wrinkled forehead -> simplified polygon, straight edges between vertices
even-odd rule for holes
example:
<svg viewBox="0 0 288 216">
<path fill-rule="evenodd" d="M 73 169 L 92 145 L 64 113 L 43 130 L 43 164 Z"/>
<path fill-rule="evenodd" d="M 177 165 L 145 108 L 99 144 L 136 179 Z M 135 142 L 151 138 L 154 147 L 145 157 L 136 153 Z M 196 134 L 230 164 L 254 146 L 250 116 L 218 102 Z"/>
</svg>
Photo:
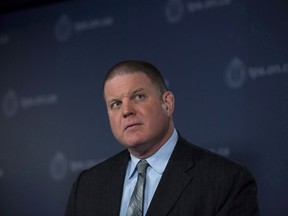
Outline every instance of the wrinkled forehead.
<svg viewBox="0 0 288 216">
<path fill-rule="evenodd" d="M 130 74 L 122 73 L 124 74 L 119 74 L 107 80 L 104 86 L 104 100 L 107 96 L 109 97 L 113 95 L 117 95 L 121 94 L 121 95 L 125 94 L 128 95 L 137 90 L 141 89 L 144 91 L 155 89 L 156 89 L 153 83 L 150 79 L 145 73 L 137 72 L 135 73 Z"/>
</svg>

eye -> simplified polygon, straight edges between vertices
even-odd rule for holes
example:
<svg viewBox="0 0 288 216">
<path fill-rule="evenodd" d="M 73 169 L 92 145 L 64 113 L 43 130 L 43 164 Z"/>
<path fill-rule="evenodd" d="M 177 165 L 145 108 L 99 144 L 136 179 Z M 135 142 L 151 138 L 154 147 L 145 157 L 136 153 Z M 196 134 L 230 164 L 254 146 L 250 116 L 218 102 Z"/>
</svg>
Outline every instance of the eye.
<svg viewBox="0 0 288 216">
<path fill-rule="evenodd" d="M 145 96 L 141 94 L 137 94 L 136 96 L 135 94 L 135 100 L 138 101 L 142 100 L 146 97 Z"/>
<path fill-rule="evenodd" d="M 121 103 L 120 101 L 115 101 L 111 103 L 110 108 L 112 109 L 116 109 L 120 107 Z"/>
</svg>

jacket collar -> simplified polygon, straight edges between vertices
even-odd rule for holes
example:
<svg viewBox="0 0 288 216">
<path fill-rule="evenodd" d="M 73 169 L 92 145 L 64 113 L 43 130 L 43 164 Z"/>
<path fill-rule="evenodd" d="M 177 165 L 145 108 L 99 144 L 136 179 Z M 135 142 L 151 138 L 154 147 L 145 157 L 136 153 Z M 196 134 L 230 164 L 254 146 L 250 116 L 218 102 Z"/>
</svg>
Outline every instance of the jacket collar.
<svg viewBox="0 0 288 216">
<path fill-rule="evenodd" d="M 188 142 L 179 136 L 179 138 L 174 150 L 168 163 L 166 168 L 153 197 L 147 212 L 147 216 L 151 215 L 155 215 L 159 216 L 163 215 L 167 215 L 170 210 L 178 199 L 181 194 L 188 184 L 192 181 L 193 177 L 192 172 L 190 172 L 194 165 L 193 156 L 190 148 Z M 159 203 L 159 199 L 163 204 L 163 205 Z"/>
</svg>

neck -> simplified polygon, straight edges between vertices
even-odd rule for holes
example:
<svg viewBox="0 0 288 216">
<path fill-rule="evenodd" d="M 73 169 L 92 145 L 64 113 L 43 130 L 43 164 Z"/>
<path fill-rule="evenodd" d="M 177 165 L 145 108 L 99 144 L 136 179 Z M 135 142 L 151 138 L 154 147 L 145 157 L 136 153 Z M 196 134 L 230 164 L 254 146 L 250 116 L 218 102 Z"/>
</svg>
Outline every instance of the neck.
<svg viewBox="0 0 288 216">
<path fill-rule="evenodd" d="M 169 139 L 172 135 L 174 130 L 174 126 L 172 123 L 168 129 L 166 133 L 162 138 L 160 141 L 149 144 L 146 143 L 136 147 L 137 148 L 129 148 L 128 150 L 131 154 L 140 159 L 145 159 L 149 157 L 158 151 Z"/>
</svg>

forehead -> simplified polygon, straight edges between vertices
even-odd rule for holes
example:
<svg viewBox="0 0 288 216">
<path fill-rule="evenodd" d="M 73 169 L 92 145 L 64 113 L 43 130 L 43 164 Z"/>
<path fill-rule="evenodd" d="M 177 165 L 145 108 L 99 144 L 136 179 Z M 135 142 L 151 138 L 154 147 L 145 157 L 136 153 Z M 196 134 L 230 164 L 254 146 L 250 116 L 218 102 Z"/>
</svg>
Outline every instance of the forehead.
<svg viewBox="0 0 288 216">
<path fill-rule="evenodd" d="M 106 97 L 112 95 L 125 94 L 123 93 L 128 94 L 132 92 L 137 89 L 150 90 L 153 85 L 149 77 L 145 74 L 141 72 L 134 72 L 136 73 L 123 74 L 119 74 L 106 81 L 106 82 L 104 86 L 104 96 Z"/>
</svg>

